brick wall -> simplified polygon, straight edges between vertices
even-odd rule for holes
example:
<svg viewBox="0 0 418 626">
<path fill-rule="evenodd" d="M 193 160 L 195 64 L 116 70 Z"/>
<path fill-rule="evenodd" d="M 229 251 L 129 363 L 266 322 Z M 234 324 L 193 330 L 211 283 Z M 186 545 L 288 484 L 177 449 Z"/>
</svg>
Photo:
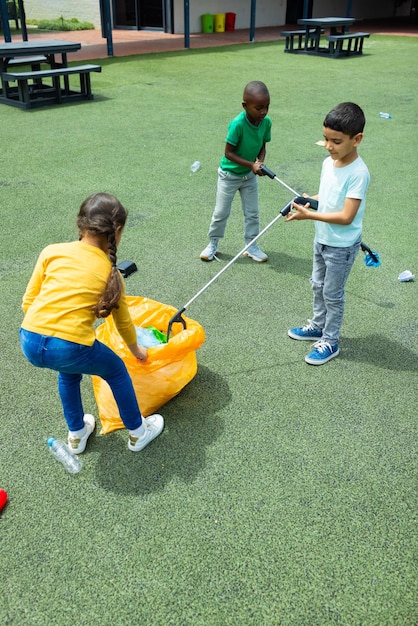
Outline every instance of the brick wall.
<svg viewBox="0 0 418 626">
<path fill-rule="evenodd" d="M 24 0 L 25 11 L 27 19 L 55 19 L 62 16 L 67 19 L 70 18 L 76 18 L 80 21 L 87 21 L 93 23 L 98 29 L 100 26 L 100 7 L 99 0 Z"/>
</svg>

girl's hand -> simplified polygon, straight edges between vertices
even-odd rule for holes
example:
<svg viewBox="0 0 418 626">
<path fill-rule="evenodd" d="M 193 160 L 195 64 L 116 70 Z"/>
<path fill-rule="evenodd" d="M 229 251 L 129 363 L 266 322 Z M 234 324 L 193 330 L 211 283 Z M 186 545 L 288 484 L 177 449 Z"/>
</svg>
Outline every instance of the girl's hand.
<svg viewBox="0 0 418 626">
<path fill-rule="evenodd" d="M 147 360 L 148 353 L 147 349 L 143 347 L 136 344 L 133 344 L 129 346 L 128 347 L 131 352 L 139 361 L 144 362 Z"/>
<path fill-rule="evenodd" d="M 137 357 L 139 361 L 144 362 L 146 361 L 148 356 L 148 352 L 146 348 L 139 346 L 138 345 L 139 353 L 140 353 Z"/>
</svg>

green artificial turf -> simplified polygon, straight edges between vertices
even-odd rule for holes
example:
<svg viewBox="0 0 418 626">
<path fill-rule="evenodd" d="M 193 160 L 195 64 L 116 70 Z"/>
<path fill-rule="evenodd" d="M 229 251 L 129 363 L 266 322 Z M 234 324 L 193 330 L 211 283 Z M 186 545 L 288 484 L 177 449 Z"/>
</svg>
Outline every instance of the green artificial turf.
<svg viewBox="0 0 418 626">
<path fill-rule="evenodd" d="M 15 626 L 38 625 L 283 626 L 411 626 L 418 622 L 416 561 L 417 461 L 416 434 L 417 339 L 416 282 L 398 283 L 398 274 L 406 269 L 418 274 L 416 229 L 417 75 L 418 38 L 373 36 L 366 43 L 363 57 L 336 60 L 283 54 L 283 41 L 103 60 L 103 73 L 91 77 L 95 101 L 26 111 L 0 106 L 2 157 L 0 175 L 1 221 L 1 420 L 0 487 L 8 491 L 10 502 L 0 515 L 0 623 Z M 242 214 L 237 198 L 220 249 L 221 263 L 199 261 L 214 204 L 217 168 L 229 122 L 240 110 L 243 85 L 253 79 L 266 81 L 271 93 L 272 142 L 268 145 L 266 164 L 294 189 L 316 194 L 324 149 L 317 146 L 325 114 L 340 101 L 353 100 L 362 106 L 368 119 L 360 152 L 372 173 L 362 239 L 381 255 L 381 268 L 367 268 L 359 254 L 348 282 L 346 310 L 338 358 L 317 369 L 304 363 L 309 344 L 288 339 L 287 328 L 304 323 L 311 314 L 310 274 L 312 258 L 313 223 L 277 223 L 259 241 L 270 261 L 260 265 L 241 257 L 189 307 L 186 314 L 203 324 L 207 340 L 198 353 L 199 373 L 180 395 L 161 409 L 166 424 L 164 433 L 140 454 L 128 453 L 125 430 L 90 439 L 80 475 L 71 476 L 47 453 L 47 436 L 67 436 L 53 372 L 33 368 L 22 358 L 18 341 L 21 298 L 40 249 L 50 242 L 76 239 L 75 216 L 82 200 L 95 190 L 114 193 L 131 212 L 118 257 L 135 260 L 140 271 L 127 280 L 127 290 L 181 308 L 244 247 Z M 292 196 L 267 176 L 259 184 L 261 225 L 267 225 Z M 83 381 L 85 411 L 98 415 L 89 379 Z M 189 171 L 195 159 L 203 164 L 196 174 Z M 379 111 L 391 112 L 393 119 L 380 119 Z"/>
</svg>

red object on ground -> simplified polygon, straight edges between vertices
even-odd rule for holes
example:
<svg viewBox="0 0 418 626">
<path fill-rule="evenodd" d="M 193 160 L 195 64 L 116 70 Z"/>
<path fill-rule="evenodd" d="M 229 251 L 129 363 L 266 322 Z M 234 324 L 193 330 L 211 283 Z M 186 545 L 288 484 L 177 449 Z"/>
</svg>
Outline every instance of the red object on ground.
<svg viewBox="0 0 418 626">
<path fill-rule="evenodd" d="M 8 497 L 7 492 L 1 489 L 0 490 L 0 511 L 3 509 L 6 504 L 8 500 Z"/>
</svg>

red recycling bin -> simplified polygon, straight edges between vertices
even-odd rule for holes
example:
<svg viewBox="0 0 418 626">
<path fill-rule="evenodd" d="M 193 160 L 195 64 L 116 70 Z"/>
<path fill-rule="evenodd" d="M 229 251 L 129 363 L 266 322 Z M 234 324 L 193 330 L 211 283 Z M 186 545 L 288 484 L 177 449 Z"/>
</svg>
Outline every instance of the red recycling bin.
<svg viewBox="0 0 418 626">
<path fill-rule="evenodd" d="M 225 30 L 228 31 L 234 31 L 235 27 L 235 22 L 236 14 L 232 12 L 227 12 L 225 15 Z"/>
</svg>

